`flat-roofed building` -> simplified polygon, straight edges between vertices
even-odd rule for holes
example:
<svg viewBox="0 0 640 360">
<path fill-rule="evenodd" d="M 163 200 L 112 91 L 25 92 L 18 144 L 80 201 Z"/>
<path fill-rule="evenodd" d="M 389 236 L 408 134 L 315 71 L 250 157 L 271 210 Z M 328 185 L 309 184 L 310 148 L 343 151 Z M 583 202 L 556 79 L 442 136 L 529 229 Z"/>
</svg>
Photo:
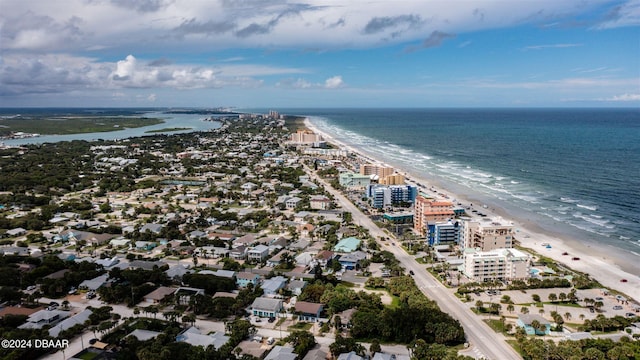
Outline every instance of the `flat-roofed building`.
<svg viewBox="0 0 640 360">
<path fill-rule="evenodd" d="M 484 219 L 477 221 L 464 221 L 463 226 L 463 231 L 460 243 L 463 248 L 478 248 L 482 251 L 489 251 L 494 249 L 509 248 L 513 247 L 514 225 L 499 218 L 493 219 Z"/>
<path fill-rule="evenodd" d="M 363 175 L 356 173 L 348 172 L 344 172 L 339 174 L 339 182 L 340 186 L 347 188 L 354 189 L 362 189 L 367 187 L 371 182 L 370 175 Z"/>
<path fill-rule="evenodd" d="M 442 222 L 447 221 L 455 216 L 453 209 L 453 203 L 449 201 L 438 200 L 427 196 L 423 193 L 421 193 L 415 198 L 414 217 L 414 231 L 420 235 L 425 236 L 427 232 L 428 223 Z"/>
<path fill-rule="evenodd" d="M 395 170 L 391 167 L 381 165 L 371 164 L 362 164 L 360 166 L 359 173 L 363 175 L 376 175 L 380 178 L 383 178 L 393 174 Z"/>
<path fill-rule="evenodd" d="M 528 279 L 530 276 L 531 256 L 519 250 L 510 248 L 496 249 L 486 252 L 471 248 L 466 248 L 463 255 L 464 263 L 464 272 L 466 276 L 474 281 L 480 282 L 496 280 L 507 280 Z"/>
<path fill-rule="evenodd" d="M 379 183 L 383 185 L 404 185 L 405 183 L 405 178 L 403 175 L 399 174 L 394 174 L 383 177 L 380 178 Z"/>
</svg>

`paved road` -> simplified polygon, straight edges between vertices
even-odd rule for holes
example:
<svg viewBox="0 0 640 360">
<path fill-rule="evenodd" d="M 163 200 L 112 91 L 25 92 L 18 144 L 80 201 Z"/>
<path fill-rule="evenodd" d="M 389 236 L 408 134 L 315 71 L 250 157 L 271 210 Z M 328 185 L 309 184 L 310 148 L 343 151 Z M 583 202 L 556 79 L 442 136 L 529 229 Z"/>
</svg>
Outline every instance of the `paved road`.
<svg viewBox="0 0 640 360">
<path fill-rule="evenodd" d="M 380 246 L 394 255 L 406 269 L 414 272 L 414 278 L 421 291 L 428 297 L 437 302 L 441 310 L 449 314 L 460 322 L 463 327 L 473 352 L 467 355 L 481 358 L 501 360 L 506 359 L 522 359 L 511 346 L 507 344 L 503 335 L 495 333 L 490 327 L 474 314 L 453 294 L 443 285 L 424 269 L 424 265 L 419 264 L 413 257 L 406 253 L 398 244 L 391 240 L 396 245 L 384 246 L 385 242 L 379 242 Z M 352 213 L 353 222 L 368 229 L 373 237 L 380 238 L 389 236 L 378 227 L 343 195 L 332 187 L 307 167 L 307 172 L 323 184 L 326 190 L 330 192 L 341 205 L 344 210 Z"/>
</svg>

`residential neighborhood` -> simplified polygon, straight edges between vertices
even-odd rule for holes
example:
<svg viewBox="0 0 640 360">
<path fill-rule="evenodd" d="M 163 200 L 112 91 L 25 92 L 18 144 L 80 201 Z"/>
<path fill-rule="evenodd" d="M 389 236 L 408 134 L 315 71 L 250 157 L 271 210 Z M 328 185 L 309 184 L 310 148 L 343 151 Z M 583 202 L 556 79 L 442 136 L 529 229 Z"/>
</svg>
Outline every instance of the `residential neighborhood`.
<svg viewBox="0 0 640 360">
<path fill-rule="evenodd" d="M 3 358 L 158 359 L 174 353 L 190 359 L 452 359 L 491 358 L 469 332 L 469 323 L 460 315 L 471 316 L 513 355 L 527 356 L 525 344 L 538 338 L 558 343 L 578 335 L 624 342 L 609 343 L 610 348 L 640 349 L 629 344 L 640 337 L 639 306 L 631 299 L 603 288 L 592 279 L 520 247 L 514 226 L 504 219 L 488 217 L 474 209 L 413 182 L 395 170 L 334 146 L 309 130 L 301 129 L 300 119 L 275 113 L 222 118 L 220 128 L 207 132 L 95 142 L 82 142 L 2 150 L 4 173 L 20 174 L 0 184 L 0 272 L 0 316 L 5 339 L 47 338 L 69 339 L 68 349 L 0 349 Z M 61 173 L 26 192 L 24 182 L 42 180 L 38 164 L 46 153 L 57 153 Z M 10 167 L 19 161 L 35 165 L 31 170 Z M 450 312 L 444 308 L 454 303 L 457 310 Z"/>
</svg>

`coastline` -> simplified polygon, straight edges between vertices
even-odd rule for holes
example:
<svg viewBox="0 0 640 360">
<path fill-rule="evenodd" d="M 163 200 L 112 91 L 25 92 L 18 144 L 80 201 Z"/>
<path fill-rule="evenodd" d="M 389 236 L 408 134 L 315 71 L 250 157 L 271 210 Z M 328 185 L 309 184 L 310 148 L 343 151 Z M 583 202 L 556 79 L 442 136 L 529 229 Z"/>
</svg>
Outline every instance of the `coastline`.
<svg viewBox="0 0 640 360">
<path fill-rule="evenodd" d="M 489 203 L 490 208 L 481 208 L 482 212 L 491 217 L 497 216 L 512 222 L 517 230 L 516 238 L 520 243 L 522 247 L 527 248 L 538 254 L 552 259 L 574 270 L 587 274 L 604 286 L 622 293 L 640 303 L 640 277 L 634 274 L 638 264 L 632 264 L 633 259 L 626 259 L 621 252 L 606 245 L 590 243 L 583 243 L 572 236 L 544 228 L 530 220 L 518 215 L 516 211 L 512 212 L 498 204 Z M 429 188 L 465 204 L 477 203 L 488 203 L 484 199 L 462 192 L 454 186 L 442 184 L 438 181 L 418 176 L 395 165 L 397 172 L 403 173 L 409 182 L 425 185 L 429 184 Z M 305 127 L 323 136 L 325 140 L 373 162 L 384 163 L 364 151 L 345 144 L 317 128 L 307 116 L 304 121 Z M 543 247 L 542 243 L 549 244 L 551 248 Z M 429 190 L 424 186 L 418 187 L 424 190 Z M 562 255 L 565 251 L 570 255 Z M 571 260 L 576 257 L 581 260 Z M 627 280 L 624 284 L 621 279 Z"/>
</svg>

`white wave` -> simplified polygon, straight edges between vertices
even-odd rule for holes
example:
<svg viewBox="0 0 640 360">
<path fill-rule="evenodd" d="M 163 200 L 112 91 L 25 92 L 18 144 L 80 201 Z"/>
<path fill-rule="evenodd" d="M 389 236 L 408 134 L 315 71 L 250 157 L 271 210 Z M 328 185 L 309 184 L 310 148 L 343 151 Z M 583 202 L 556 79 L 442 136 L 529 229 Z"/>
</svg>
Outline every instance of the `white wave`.
<svg viewBox="0 0 640 360">
<path fill-rule="evenodd" d="M 582 219 L 583 220 L 590 223 L 597 225 L 601 227 L 609 228 L 610 229 L 615 228 L 615 226 L 610 224 L 609 220 L 603 220 L 595 219 L 590 216 L 586 215 L 584 215 L 578 212 L 573 214 L 573 217 Z"/>
<path fill-rule="evenodd" d="M 597 206 L 589 205 L 578 204 L 575 206 L 586 209 L 593 211 L 595 211 L 597 210 Z"/>
<path fill-rule="evenodd" d="M 512 180 L 509 182 L 512 184 L 520 184 L 520 182 Z"/>
<path fill-rule="evenodd" d="M 571 203 L 577 203 L 578 201 L 579 200 L 575 200 L 570 198 L 564 197 L 560 197 L 560 199 L 562 202 Z"/>
</svg>

